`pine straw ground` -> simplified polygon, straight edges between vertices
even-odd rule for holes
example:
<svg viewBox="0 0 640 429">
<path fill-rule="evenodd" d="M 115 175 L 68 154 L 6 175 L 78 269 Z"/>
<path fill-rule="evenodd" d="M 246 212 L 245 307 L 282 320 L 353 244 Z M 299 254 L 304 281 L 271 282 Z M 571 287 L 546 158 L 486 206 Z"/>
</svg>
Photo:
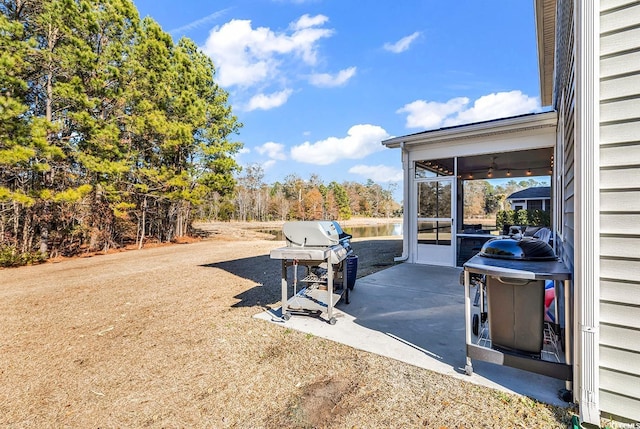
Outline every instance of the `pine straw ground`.
<svg viewBox="0 0 640 429">
<path fill-rule="evenodd" d="M 445 428 L 555 428 L 567 428 L 571 411 L 485 388 L 252 318 L 266 307 L 279 305 L 279 264 L 269 259 L 268 252 L 283 243 L 264 240 L 259 233 L 243 231 L 224 225 L 208 225 L 212 238 L 188 244 L 157 247 L 0 271 L 0 428 L 176 428 L 181 427 L 230 428 L 397 428 L 422 427 Z M 352 244 L 359 256 L 359 276 L 389 266 L 401 251 L 401 240 L 389 238 L 357 240 Z"/>
</svg>

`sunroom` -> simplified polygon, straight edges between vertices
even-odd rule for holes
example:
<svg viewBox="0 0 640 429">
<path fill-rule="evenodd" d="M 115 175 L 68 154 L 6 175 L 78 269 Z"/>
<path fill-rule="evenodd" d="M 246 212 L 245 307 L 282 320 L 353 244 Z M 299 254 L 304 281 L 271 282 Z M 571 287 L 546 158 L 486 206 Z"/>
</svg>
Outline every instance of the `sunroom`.
<svg viewBox="0 0 640 429">
<path fill-rule="evenodd" d="M 499 231 L 473 231 L 469 236 L 469 229 L 475 229 L 465 221 L 464 204 L 465 182 L 478 179 L 500 179 L 553 176 L 557 117 L 556 112 L 550 111 L 432 130 L 385 140 L 381 143 L 389 148 L 401 148 L 403 171 L 403 203 L 404 207 L 403 254 L 400 259 L 413 263 L 447 266 L 459 266 L 470 256 L 468 240 L 479 243 L 496 235 Z"/>
</svg>

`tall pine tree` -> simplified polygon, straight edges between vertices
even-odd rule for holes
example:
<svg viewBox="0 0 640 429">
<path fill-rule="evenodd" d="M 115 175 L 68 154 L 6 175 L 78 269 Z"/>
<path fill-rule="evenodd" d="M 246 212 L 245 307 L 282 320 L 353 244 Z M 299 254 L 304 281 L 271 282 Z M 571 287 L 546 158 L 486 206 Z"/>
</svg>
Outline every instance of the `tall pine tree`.
<svg viewBox="0 0 640 429">
<path fill-rule="evenodd" d="M 141 244 L 148 235 L 161 240 L 169 240 L 187 231 L 192 217 L 192 208 L 213 193 L 219 196 L 232 193 L 234 186 L 233 173 L 239 168 L 232 157 L 241 145 L 228 139 L 241 127 L 227 103 L 227 94 L 214 82 L 215 70 L 213 64 L 192 41 L 185 39 L 176 44 L 152 19 L 140 20 L 131 0 L 3 0 L 0 4 L 0 164 L 0 245 L 17 242 L 23 251 L 31 250 L 76 252 L 82 249 L 102 249 L 118 245 L 128 238 L 137 238 Z"/>
</svg>

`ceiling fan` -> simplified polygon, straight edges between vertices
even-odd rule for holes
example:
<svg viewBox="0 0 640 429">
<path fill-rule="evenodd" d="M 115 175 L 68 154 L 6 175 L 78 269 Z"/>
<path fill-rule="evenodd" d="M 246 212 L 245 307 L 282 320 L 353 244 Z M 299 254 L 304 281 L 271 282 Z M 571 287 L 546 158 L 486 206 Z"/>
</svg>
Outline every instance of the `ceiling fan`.
<svg viewBox="0 0 640 429">
<path fill-rule="evenodd" d="M 492 156 L 492 160 L 490 165 L 488 169 L 488 174 L 487 172 L 488 177 L 491 177 L 493 173 L 494 170 L 498 170 L 498 166 L 495 162 L 495 161 L 497 158 L 497 156 Z"/>
</svg>

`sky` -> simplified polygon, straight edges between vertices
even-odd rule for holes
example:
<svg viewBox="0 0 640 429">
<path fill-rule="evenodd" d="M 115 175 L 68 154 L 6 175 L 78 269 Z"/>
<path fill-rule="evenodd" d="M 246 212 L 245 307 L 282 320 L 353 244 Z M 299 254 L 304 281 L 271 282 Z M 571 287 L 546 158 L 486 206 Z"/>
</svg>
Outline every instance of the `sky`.
<svg viewBox="0 0 640 429">
<path fill-rule="evenodd" d="M 533 0 L 459 0 L 448 2 L 433 0 L 216 0 L 133 0 L 141 17 L 150 16 L 177 41 L 182 37 L 190 38 L 212 59 L 216 68 L 216 82 L 229 93 L 229 102 L 243 127 L 233 139 L 245 145 L 235 159 L 242 166 L 257 164 L 263 166 L 265 183 L 282 182 L 293 173 L 307 181 L 314 173 L 325 183 L 351 181 L 365 183 L 370 179 L 399 196 L 402 191 L 402 168 L 399 149 L 386 149 L 381 143 L 385 139 L 443 127 L 541 111 Z"/>
</svg>

